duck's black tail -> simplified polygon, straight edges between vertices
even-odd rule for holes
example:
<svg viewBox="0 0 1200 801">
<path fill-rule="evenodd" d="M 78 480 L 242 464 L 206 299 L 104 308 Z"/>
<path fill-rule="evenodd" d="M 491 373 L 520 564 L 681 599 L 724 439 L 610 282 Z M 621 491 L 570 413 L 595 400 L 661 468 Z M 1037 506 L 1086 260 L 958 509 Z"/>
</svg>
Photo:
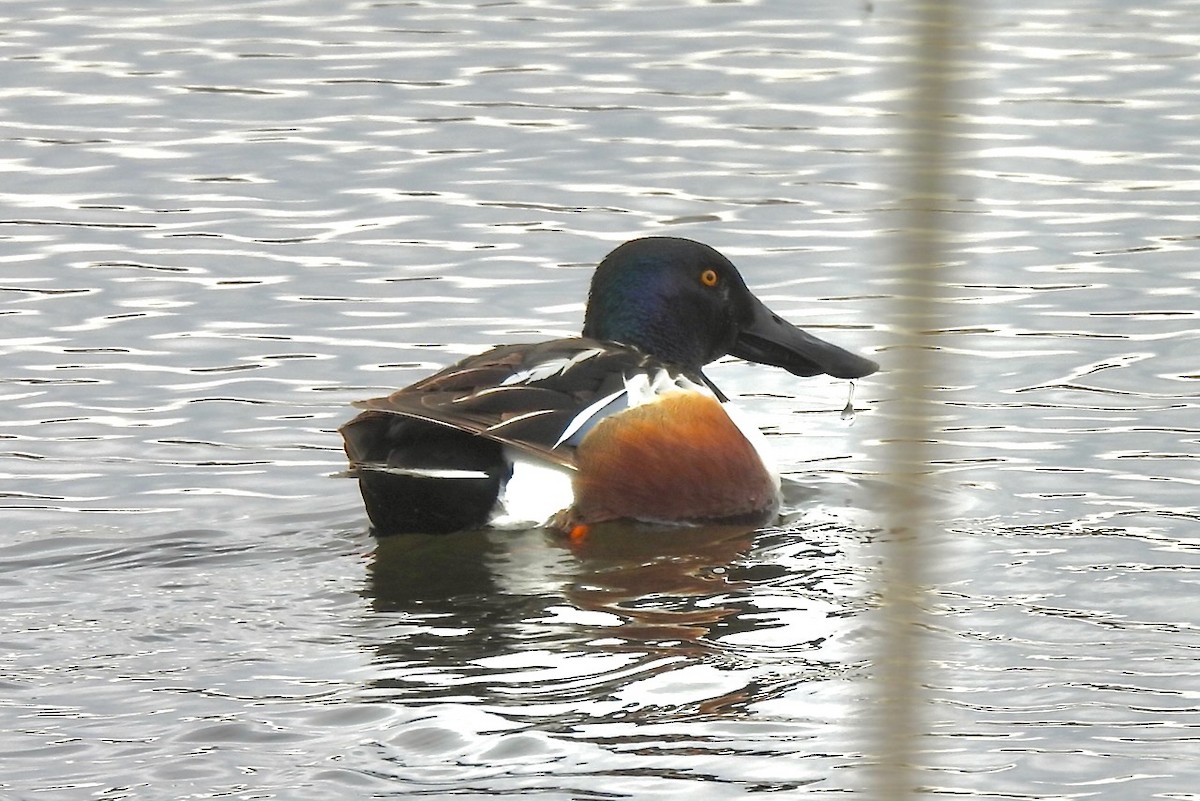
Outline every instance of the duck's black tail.
<svg viewBox="0 0 1200 801">
<path fill-rule="evenodd" d="M 357 475 L 364 503 L 376 537 L 405 533 L 446 533 L 485 526 L 512 471 L 500 443 L 450 427 L 396 414 L 368 410 L 344 425 L 341 430 L 352 471 Z"/>
</svg>

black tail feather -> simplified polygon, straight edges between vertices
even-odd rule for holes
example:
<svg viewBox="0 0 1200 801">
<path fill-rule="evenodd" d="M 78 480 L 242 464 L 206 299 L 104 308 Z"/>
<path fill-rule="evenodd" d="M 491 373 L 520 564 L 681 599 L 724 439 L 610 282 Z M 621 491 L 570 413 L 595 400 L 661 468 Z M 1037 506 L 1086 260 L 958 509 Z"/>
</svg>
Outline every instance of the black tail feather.
<svg viewBox="0 0 1200 801">
<path fill-rule="evenodd" d="M 439 534 L 485 526 L 511 470 L 500 443 L 439 424 L 393 414 L 366 411 L 341 429 L 352 468 L 357 474 L 364 502 L 375 536 L 409 533 Z M 447 477 L 425 474 L 436 471 L 461 471 L 477 475 Z"/>
</svg>

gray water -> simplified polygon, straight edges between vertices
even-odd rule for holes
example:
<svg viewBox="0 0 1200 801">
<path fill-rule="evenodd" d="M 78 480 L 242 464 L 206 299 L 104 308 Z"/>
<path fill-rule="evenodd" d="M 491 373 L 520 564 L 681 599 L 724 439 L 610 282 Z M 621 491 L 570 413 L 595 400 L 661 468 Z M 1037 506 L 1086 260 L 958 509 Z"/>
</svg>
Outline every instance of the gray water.
<svg viewBox="0 0 1200 801">
<path fill-rule="evenodd" d="M 905 191 L 897 182 L 906 7 L 903 2 L 419 3 L 302 2 L 49 4 L 28 0 L 0 5 L 0 400 L 0 572 L 0 796 L 6 799 L 669 798 L 846 797 L 868 786 L 866 747 L 889 416 L 895 236 Z M 1197 238 L 1200 234 L 1200 2 L 1181 0 L 1137 8 L 1111 0 L 973 11 L 962 34 L 950 264 L 939 296 L 936 498 L 922 780 L 932 795 L 995 799 L 1200 799 L 1200 510 Z M 786 481 L 784 519 L 763 531 L 695 531 L 676 537 L 570 545 L 540 530 L 373 542 L 334 432 L 354 399 L 382 393 L 491 345 L 576 333 L 592 265 L 621 240 L 653 233 L 693 237 L 722 249 L 771 307 L 814 332 L 879 359 L 886 372 L 856 383 L 853 419 L 842 418 L 849 386 L 725 360 L 709 373 L 766 431 Z"/>
</svg>

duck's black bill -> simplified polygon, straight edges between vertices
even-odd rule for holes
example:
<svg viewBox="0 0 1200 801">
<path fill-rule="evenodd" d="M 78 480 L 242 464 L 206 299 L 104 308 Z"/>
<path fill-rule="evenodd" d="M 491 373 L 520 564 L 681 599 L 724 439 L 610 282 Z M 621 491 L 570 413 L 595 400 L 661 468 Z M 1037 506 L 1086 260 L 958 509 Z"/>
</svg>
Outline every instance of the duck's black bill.
<svg viewBox="0 0 1200 801">
<path fill-rule="evenodd" d="M 815 337 L 781 318 L 760 302 L 755 302 L 751 321 L 742 328 L 730 352 L 733 356 L 762 364 L 779 367 L 799 376 L 811 376 L 825 374 L 838 378 L 853 379 L 872 374 L 879 369 L 879 365 L 873 361 Z"/>
</svg>

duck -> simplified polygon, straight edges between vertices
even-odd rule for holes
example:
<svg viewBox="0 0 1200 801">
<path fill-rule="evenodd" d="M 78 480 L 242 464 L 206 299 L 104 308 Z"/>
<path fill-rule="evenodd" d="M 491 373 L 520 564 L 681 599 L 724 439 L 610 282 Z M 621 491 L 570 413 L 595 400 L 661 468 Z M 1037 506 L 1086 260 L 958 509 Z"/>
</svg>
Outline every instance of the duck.
<svg viewBox="0 0 1200 801">
<path fill-rule="evenodd" d="M 822 375 L 857 380 L 880 369 L 874 361 L 816 337 L 777 315 L 754 295 L 733 263 L 711 246 L 686 238 L 653 236 L 626 241 L 607 254 L 592 275 L 581 336 L 523 344 L 505 344 L 467 358 L 392 394 L 353 403 L 360 413 L 339 428 L 352 476 L 356 476 L 373 535 L 440 534 L 490 527 L 543 526 L 579 538 L 607 521 L 633 521 L 670 527 L 712 523 L 764 524 L 778 512 L 781 481 L 765 457 L 761 433 L 741 417 L 723 392 L 702 372 L 706 365 L 728 355 L 804 377 Z"/>
</svg>

